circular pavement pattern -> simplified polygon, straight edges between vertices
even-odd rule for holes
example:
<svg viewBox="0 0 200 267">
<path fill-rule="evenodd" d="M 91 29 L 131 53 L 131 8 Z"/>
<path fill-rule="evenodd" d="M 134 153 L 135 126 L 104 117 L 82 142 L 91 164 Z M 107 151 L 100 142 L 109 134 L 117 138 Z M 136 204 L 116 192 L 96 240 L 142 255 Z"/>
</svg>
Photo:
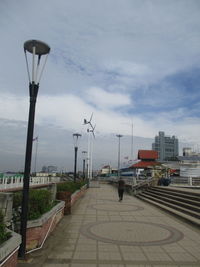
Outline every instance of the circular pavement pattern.
<svg viewBox="0 0 200 267">
<path fill-rule="evenodd" d="M 107 204 L 103 203 L 95 204 L 90 206 L 91 208 L 103 211 L 121 212 L 126 212 L 142 210 L 145 208 L 139 206 L 133 205 L 124 204 L 120 203 L 119 205 L 119 203 L 113 204 L 113 202 L 111 203 L 105 203 Z"/>
<path fill-rule="evenodd" d="M 173 243 L 178 241 L 183 238 L 183 233 L 173 227 L 159 224 L 139 221 L 135 222 L 129 221 L 112 221 L 108 222 L 104 222 L 90 223 L 82 227 L 80 231 L 82 234 L 91 239 L 92 239 L 107 243 L 111 243 L 119 245 L 138 246 L 154 246 L 159 245 L 157 246 Z"/>
</svg>

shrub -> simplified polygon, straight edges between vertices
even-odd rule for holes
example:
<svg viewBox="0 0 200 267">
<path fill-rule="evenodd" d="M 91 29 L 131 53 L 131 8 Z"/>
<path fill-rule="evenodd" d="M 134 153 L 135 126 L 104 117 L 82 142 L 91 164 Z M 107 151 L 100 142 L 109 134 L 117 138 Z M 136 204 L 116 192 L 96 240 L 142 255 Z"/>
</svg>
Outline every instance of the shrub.
<svg viewBox="0 0 200 267">
<path fill-rule="evenodd" d="M 30 220 L 39 218 L 40 216 L 50 210 L 54 205 L 54 204 L 51 198 L 51 192 L 43 189 L 44 190 L 31 190 L 30 192 L 29 199 L 28 218 Z"/>
<path fill-rule="evenodd" d="M 29 195 L 28 215 L 28 219 L 31 220 L 39 218 L 43 214 L 50 210 L 55 204 L 52 200 L 51 196 L 51 192 L 50 192 L 47 190 L 41 189 L 43 190 L 30 190 Z M 19 218 L 20 216 L 21 208 L 20 208 L 22 200 L 22 192 L 19 192 L 14 194 L 13 203 L 13 207 L 16 214 L 17 219 L 15 220 L 20 220 Z"/>
<path fill-rule="evenodd" d="M 6 230 L 6 226 L 4 222 L 4 217 L 2 212 L 0 209 L 0 244 L 1 244 L 7 240 L 11 237 L 11 233 Z"/>
<path fill-rule="evenodd" d="M 76 183 L 69 181 L 70 182 L 66 182 L 59 184 L 57 184 L 57 192 L 67 192 L 74 193 L 75 191 L 80 189 L 85 183 L 86 182 L 76 182 Z"/>
</svg>

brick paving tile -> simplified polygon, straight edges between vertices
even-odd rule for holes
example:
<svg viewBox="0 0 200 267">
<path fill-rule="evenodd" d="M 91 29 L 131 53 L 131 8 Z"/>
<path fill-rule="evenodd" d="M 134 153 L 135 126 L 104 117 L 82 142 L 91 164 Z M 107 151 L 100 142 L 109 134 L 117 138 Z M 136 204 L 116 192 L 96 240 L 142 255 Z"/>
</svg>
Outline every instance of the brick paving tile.
<svg viewBox="0 0 200 267">
<path fill-rule="evenodd" d="M 118 202 L 117 192 L 116 188 L 106 184 L 101 184 L 100 188 L 89 188 L 86 193 L 75 205 L 72 209 L 72 214 L 64 217 L 55 230 L 47 239 L 42 249 L 29 254 L 30 261 L 26 263 L 19 263 L 17 267 L 95 267 L 151 267 L 155 266 L 160 267 L 172 267 L 181 266 L 186 267 L 200 266 L 200 231 L 196 228 L 189 225 L 140 200 L 126 194 L 122 202 Z"/>
</svg>

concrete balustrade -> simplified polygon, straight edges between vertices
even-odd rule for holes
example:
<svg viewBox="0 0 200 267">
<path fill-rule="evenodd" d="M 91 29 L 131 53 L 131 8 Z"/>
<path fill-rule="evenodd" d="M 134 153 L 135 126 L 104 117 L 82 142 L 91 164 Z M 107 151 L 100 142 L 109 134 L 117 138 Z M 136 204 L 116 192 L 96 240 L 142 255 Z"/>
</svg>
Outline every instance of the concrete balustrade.
<svg viewBox="0 0 200 267">
<path fill-rule="evenodd" d="M 0 178 L 0 191 L 5 191 L 6 189 L 10 189 L 9 190 L 23 187 L 23 176 L 15 177 L 17 176 L 10 176 L 6 177 Z M 30 187 L 36 185 L 42 185 L 54 183 L 57 183 L 61 181 L 61 178 L 56 176 L 38 176 L 34 177 L 30 177 Z"/>
</svg>

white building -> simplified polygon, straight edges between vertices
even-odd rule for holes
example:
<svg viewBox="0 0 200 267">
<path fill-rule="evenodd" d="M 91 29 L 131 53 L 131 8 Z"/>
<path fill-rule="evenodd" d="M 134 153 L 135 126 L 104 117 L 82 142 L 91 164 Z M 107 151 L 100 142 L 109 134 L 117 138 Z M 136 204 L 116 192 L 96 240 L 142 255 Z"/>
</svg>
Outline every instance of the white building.
<svg viewBox="0 0 200 267">
<path fill-rule="evenodd" d="M 189 156 L 185 157 L 179 157 L 180 163 L 180 176 L 183 177 L 200 177 L 200 157 L 198 156 Z"/>
<path fill-rule="evenodd" d="M 178 140 L 175 136 L 169 137 L 171 136 L 165 136 L 165 133 L 162 131 L 160 131 L 158 136 L 155 136 L 155 141 L 152 145 L 152 149 L 157 151 L 158 153 L 158 159 L 159 161 L 172 160 L 178 156 L 179 155 L 178 144 Z"/>
</svg>

